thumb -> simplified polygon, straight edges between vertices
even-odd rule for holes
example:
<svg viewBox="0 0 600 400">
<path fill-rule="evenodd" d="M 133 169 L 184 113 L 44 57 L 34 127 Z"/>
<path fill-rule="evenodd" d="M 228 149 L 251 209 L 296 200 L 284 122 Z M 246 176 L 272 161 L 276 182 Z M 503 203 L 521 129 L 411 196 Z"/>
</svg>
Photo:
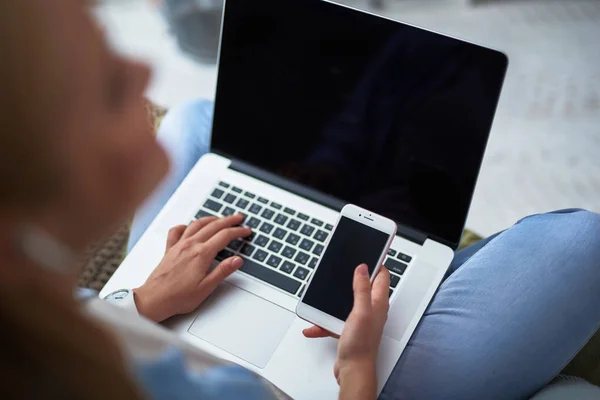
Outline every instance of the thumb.
<svg viewBox="0 0 600 400">
<path fill-rule="evenodd" d="M 366 264 L 361 264 L 355 269 L 354 274 L 353 284 L 354 298 L 354 305 L 353 310 L 360 311 L 368 311 L 371 307 L 371 287 L 368 268 Z"/>
<path fill-rule="evenodd" d="M 186 225 L 179 225 L 172 228 L 168 231 L 167 242 L 166 247 L 166 251 L 170 250 L 181 238 L 187 227 Z"/>
<path fill-rule="evenodd" d="M 234 256 L 226 259 L 219 263 L 201 282 L 201 286 L 204 286 L 208 291 L 210 293 L 215 290 L 218 285 L 222 282 L 229 276 L 240 268 L 243 264 L 243 259 L 238 256 Z"/>
</svg>

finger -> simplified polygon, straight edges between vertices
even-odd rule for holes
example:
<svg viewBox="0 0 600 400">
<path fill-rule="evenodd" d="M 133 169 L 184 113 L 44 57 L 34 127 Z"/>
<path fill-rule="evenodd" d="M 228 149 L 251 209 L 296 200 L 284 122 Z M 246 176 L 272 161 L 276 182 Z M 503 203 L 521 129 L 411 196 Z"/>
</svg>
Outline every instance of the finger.
<svg viewBox="0 0 600 400">
<path fill-rule="evenodd" d="M 353 312 L 370 312 L 371 306 L 371 287 L 368 268 L 366 264 L 361 264 L 355 269 L 353 283 L 354 299 Z"/>
<path fill-rule="evenodd" d="M 382 266 L 379 271 L 373 282 L 371 290 L 372 302 L 373 310 L 376 314 L 381 315 L 386 315 L 389 308 L 389 297 L 390 277 L 390 273 L 386 267 Z"/>
<path fill-rule="evenodd" d="M 213 259 L 217 254 L 218 252 L 222 250 L 232 241 L 236 239 L 249 236 L 252 232 L 250 228 L 246 227 L 235 227 L 222 230 L 215 235 L 204 243 L 203 246 L 205 246 L 208 253 Z"/>
<path fill-rule="evenodd" d="M 167 251 L 177 243 L 181 238 L 187 227 L 186 225 L 179 225 L 170 229 L 167 236 L 167 240 L 166 249 Z"/>
<path fill-rule="evenodd" d="M 221 282 L 222 282 L 229 276 L 240 268 L 243 264 L 243 259 L 238 256 L 235 256 L 227 258 L 220 263 L 199 283 L 202 288 L 202 292 L 208 294 L 212 293 Z"/>
<path fill-rule="evenodd" d="M 204 217 L 194 221 L 188 225 L 185 231 L 182 236 L 182 238 L 188 238 L 192 236 L 202 229 L 202 228 L 215 221 L 218 220 L 218 217 Z"/>
<path fill-rule="evenodd" d="M 231 216 L 215 220 L 214 220 L 205 226 L 194 235 L 194 240 L 197 240 L 201 242 L 205 242 L 214 236 L 219 232 L 224 229 L 230 228 L 240 224 L 244 218 L 243 214 L 239 213 Z"/>
<path fill-rule="evenodd" d="M 303 330 L 303 335 L 307 338 L 323 338 L 328 337 L 339 338 L 339 336 L 335 335 L 328 331 L 318 326 L 313 326 L 311 327 Z"/>
</svg>

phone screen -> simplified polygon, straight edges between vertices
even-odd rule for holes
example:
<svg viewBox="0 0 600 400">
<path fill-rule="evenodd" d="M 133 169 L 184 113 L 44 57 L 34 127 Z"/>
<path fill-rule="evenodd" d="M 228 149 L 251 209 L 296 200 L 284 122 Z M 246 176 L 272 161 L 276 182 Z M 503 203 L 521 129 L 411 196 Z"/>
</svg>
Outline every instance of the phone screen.
<svg viewBox="0 0 600 400">
<path fill-rule="evenodd" d="M 303 303 L 345 322 L 353 306 L 353 277 L 355 268 L 362 263 L 367 264 L 371 276 L 386 245 L 389 238 L 388 234 L 355 221 L 346 217 L 341 217 L 333 235 L 303 299 Z"/>
</svg>

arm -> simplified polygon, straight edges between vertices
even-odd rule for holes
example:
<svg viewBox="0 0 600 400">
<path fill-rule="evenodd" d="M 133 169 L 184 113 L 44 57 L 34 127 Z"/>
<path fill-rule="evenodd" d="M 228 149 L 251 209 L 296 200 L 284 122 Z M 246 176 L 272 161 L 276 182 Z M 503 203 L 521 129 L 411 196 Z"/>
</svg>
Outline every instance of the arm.
<svg viewBox="0 0 600 400">
<path fill-rule="evenodd" d="M 356 268 L 353 281 L 354 299 L 354 306 L 344 326 L 338 347 L 338 352 L 334 370 L 334 374 L 340 386 L 340 400 L 376 400 L 377 393 L 376 365 L 378 350 L 389 308 L 389 297 L 390 274 L 383 266 L 371 285 L 367 266 L 363 264 Z M 316 326 L 307 329 L 302 333 L 309 338 L 332 336 L 329 332 Z"/>
<path fill-rule="evenodd" d="M 353 366 L 343 373 L 340 373 L 338 381 L 340 386 L 340 391 L 339 400 L 375 400 L 377 396 L 376 395 L 377 379 L 376 381 L 376 369 L 374 364 L 364 363 L 366 364 Z"/>
</svg>

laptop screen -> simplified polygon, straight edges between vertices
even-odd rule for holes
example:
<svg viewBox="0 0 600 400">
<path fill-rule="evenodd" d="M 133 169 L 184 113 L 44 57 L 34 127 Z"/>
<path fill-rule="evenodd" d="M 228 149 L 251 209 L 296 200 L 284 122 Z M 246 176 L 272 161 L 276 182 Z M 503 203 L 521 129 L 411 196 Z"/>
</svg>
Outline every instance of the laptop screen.
<svg viewBox="0 0 600 400">
<path fill-rule="evenodd" d="M 457 244 L 463 230 L 507 66 L 507 59 L 502 53 L 472 44 L 319 0 L 227 0 L 222 36 L 218 84 L 213 127 L 212 151 L 243 161 L 341 200 L 373 211 L 449 244 Z"/>
</svg>

